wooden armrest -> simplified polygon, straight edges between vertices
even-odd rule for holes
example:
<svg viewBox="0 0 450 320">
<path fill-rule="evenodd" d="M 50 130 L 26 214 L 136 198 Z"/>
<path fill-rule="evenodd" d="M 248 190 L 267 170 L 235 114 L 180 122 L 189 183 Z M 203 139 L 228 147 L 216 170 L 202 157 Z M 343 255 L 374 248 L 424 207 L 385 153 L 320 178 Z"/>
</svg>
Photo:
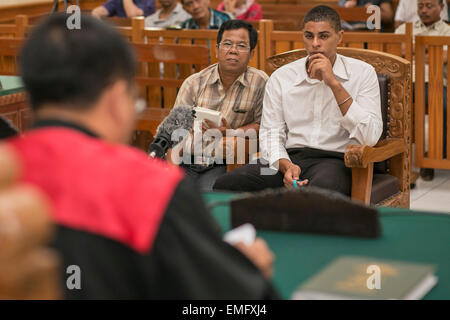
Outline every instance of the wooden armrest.
<svg viewBox="0 0 450 320">
<path fill-rule="evenodd" d="M 374 147 L 370 147 L 366 145 L 351 145 L 347 146 L 344 156 L 345 164 L 347 167 L 354 168 L 366 168 L 370 162 L 371 163 L 383 161 L 391 158 L 406 151 L 407 147 L 404 139 L 399 138 L 397 139 L 387 139 L 383 140 L 378 143 Z"/>
</svg>

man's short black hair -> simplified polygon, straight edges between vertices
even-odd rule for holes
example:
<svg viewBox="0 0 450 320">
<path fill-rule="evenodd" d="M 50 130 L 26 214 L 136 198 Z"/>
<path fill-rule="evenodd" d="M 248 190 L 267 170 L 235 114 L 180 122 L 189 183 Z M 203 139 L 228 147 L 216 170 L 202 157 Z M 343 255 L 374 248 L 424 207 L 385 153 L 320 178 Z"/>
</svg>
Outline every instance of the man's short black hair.
<svg viewBox="0 0 450 320">
<path fill-rule="evenodd" d="M 315 7 L 308 11 L 303 20 L 302 25 L 303 30 L 307 22 L 320 22 L 324 21 L 328 22 L 333 29 L 337 32 L 341 30 L 341 20 L 339 14 L 335 10 L 328 6 L 322 5 Z"/>
<path fill-rule="evenodd" d="M 258 39 L 258 33 L 253 27 L 251 24 L 241 20 L 228 20 L 221 25 L 217 36 L 217 45 L 221 42 L 224 31 L 229 30 L 234 30 L 244 28 L 242 29 L 247 29 L 249 33 L 250 45 L 252 51 L 256 46 Z"/>
<path fill-rule="evenodd" d="M 83 110 L 89 109 L 98 99 L 104 90 L 118 80 L 125 80 L 130 86 L 133 82 L 135 71 L 135 61 L 133 52 L 121 35 L 112 28 L 99 20 L 89 16 L 81 15 L 81 28 L 70 30 L 66 25 L 68 15 L 62 14 L 54 14 L 36 27 L 26 43 L 20 55 L 20 63 L 22 79 L 29 94 L 33 110 L 39 109 L 43 104 L 56 104 L 64 108 Z"/>
</svg>

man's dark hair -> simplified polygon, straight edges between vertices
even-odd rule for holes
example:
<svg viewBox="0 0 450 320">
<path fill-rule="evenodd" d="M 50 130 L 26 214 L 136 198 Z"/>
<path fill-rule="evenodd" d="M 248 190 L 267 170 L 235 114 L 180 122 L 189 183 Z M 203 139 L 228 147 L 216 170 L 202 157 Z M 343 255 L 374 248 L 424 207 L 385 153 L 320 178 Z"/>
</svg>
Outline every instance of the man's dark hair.
<svg viewBox="0 0 450 320">
<path fill-rule="evenodd" d="M 256 46 L 258 39 L 258 32 L 254 29 L 252 25 L 244 21 L 240 20 L 228 20 L 221 25 L 217 36 L 217 45 L 221 42 L 224 31 L 229 30 L 234 30 L 244 28 L 242 29 L 247 29 L 249 33 L 250 45 L 252 51 Z"/>
<path fill-rule="evenodd" d="M 327 6 L 321 5 L 315 7 L 308 11 L 303 20 L 302 25 L 303 30 L 307 22 L 320 22 L 324 21 L 328 22 L 333 29 L 337 32 L 341 30 L 341 20 L 339 14 L 335 10 Z"/>
<path fill-rule="evenodd" d="M 89 109 L 98 99 L 104 90 L 118 80 L 125 80 L 130 86 L 133 82 L 135 71 L 135 61 L 133 52 L 121 35 L 112 28 L 99 20 L 92 17 L 83 15 L 81 19 L 81 29 L 70 30 L 66 25 L 68 15 L 62 14 L 56 14 L 47 19 L 35 29 L 24 46 L 20 55 L 20 65 L 22 78 L 30 97 L 30 101 L 34 110 L 38 109 L 45 103 L 57 104 L 64 108 L 83 110 Z"/>
</svg>

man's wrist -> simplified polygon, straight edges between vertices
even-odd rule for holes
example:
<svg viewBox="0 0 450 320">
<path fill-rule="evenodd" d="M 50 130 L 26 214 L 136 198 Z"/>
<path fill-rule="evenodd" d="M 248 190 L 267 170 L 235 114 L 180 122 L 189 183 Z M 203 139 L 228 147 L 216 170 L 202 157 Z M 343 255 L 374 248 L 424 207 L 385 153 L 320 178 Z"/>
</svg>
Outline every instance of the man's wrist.
<svg viewBox="0 0 450 320">
<path fill-rule="evenodd" d="M 278 163 L 279 167 L 279 171 L 283 174 L 285 174 L 285 173 L 293 164 L 290 160 L 283 158 L 281 159 L 279 159 Z"/>
<path fill-rule="evenodd" d="M 332 89 L 332 91 L 339 89 L 341 87 L 341 83 L 335 78 L 334 78 L 329 85 L 330 89 Z"/>
</svg>

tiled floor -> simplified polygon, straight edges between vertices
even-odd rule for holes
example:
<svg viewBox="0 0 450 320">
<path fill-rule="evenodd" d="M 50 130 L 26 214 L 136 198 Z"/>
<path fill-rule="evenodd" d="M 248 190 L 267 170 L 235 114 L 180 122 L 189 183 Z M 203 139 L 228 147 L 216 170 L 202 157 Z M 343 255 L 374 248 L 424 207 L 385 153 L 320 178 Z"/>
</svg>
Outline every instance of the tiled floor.
<svg viewBox="0 0 450 320">
<path fill-rule="evenodd" d="M 433 211 L 446 212 L 450 214 L 450 170 L 436 170 L 434 179 L 431 181 L 425 181 L 420 178 L 417 180 L 415 188 L 411 190 L 410 199 L 411 200 L 410 207 L 411 209 L 416 210 Z"/>
</svg>

